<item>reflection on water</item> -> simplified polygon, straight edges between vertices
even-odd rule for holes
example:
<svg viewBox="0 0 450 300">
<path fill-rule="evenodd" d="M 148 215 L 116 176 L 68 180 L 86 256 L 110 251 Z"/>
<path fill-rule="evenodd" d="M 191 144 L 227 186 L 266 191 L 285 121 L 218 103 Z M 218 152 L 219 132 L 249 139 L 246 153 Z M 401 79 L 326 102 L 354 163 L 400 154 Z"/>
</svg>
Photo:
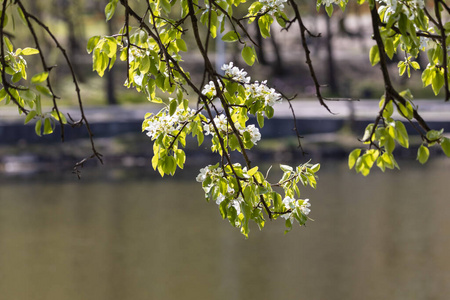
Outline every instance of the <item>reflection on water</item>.
<svg viewBox="0 0 450 300">
<path fill-rule="evenodd" d="M 151 178 L 136 180 L 92 180 L 52 182 L 30 181 L 26 184 L 0 183 L 0 299 L 66 300 L 181 299 L 322 299 L 330 300 L 413 299 L 447 299 L 450 292 L 450 207 L 448 188 L 449 162 L 436 160 L 424 167 L 402 165 L 402 172 L 375 173 L 367 178 L 349 172 L 343 162 L 321 170 L 318 191 L 305 190 L 305 197 L 311 197 L 313 221 L 305 228 L 294 227 L 291 233 L 284 235 L 283 221 L 272 223 L 262 232 L 253 228 L 248 241 L 219 216 L 216 205 L 204 202 L 201 188 L 190 180 L 158 180 Z"/>
</svg>

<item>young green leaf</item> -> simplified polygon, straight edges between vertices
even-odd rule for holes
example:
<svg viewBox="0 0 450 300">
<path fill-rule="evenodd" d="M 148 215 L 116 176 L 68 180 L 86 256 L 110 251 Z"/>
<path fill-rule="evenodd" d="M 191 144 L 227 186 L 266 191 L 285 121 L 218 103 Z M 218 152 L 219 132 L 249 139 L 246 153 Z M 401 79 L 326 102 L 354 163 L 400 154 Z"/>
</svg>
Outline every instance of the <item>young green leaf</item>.
<svg viewBox="0 0 450 300">
<path fill-rule="evenodd" d="M 25 119 L 24 124 L 26 124 L 32 120 L 37 114 L 38 113 L 34 110 L 33 110 L 31 111 L 30 111 Z"/>
<path fill-rule="evenodd" d="M 43 133 L 44 135 L 51 134 L 53 131 L 53 126 L 52 126 L 50 118 L 48 118 L 48 117 L 44 119 L 44 129 Z"/>
<path fill-rule="evenodd" d="M 236 31 L 229 31 L 229 32 L 225 34 L 222 38 L 223 41 L 226 42 L 234 42 L 238 40 L 239 40 L 240 36 Z"/>
<path fill-rule="evenodd" d="M 36 84 L 40 83 L 44 81 L 48 78 L 49 73 L 47 72 L 42 72 L 35 75 L 31 78 L 31 82 L 32 84 Z"/>
<path fill-rule="evenodd" d="M 379 50 L 377 45 L 375 45 L 370 49 L 369 58 L 370 56 L 370 61 L 372 65 L 373 66 L 374 66 L 378 63 L 380 59 Z"/>
<path fill-rule="evenodd" d="M 41 119 L 37 120 L 37 121 L 35 125 L 35 133 L 39 136 L 41 136 L 41 132 L 42 120 Z"/>
<path fill-rule="evenodd" d="M 253 176 L 258 170 L 258 166 L 254 167 L 252 169 L 248 170 L 247 174 L 250 176 Z"/>
<path fill-rule="evenodd" d="M 106 5 L 105 10 L 106 21 L 108 21 L 112 18 L 114 14 L 116 9 L 117 3 L 116 1 L 111 1 Z"/>
<path fill-rule="evenodd" d="M 23 55 L 32 55 L 37 54 L 40 52 L 36 49 L 32 48 L 26 48 L 22 50 L 21 53 Z"/>
<path fill-rule="evenodd" d="M 417 160 L 422 164 L 426 163 L 429 157 L 429 149 L 425 146 L 423 144 L 419 147 L 417 155 Z"/>
<path fill-rule="evenodd" d="M 450 157 L 450 139 L 446 137 L 445 137 L 443 138 L 442 139 L 442 140 L 440 144 L 443 151 L 447 157 Z"/>
<path fill-rule="evenodd" d="M 187 48 L 186 42 L 182 39 L 177 39 L 176 42 L 177 48 L 181 51 L 187 52 L 185 51 L 189 50 Z"/>
<path fill-rule="evenodd" d="M 361 151 L 361 149 L 355 149 L 349 154 L 348 165 L 349 165 L 349 169 L 351 169 L 355 166 L 357 159 L 360 155 Z"/>
<path fill-rule="evenodd" d="M 256 55 L 255 51 L 253 47 L 245 46 L 244 47 L 241 53 L 241 54 L 245 62 L 250 66 L 252 66 L 254 63 L 256 59 Z"/>
</svg>

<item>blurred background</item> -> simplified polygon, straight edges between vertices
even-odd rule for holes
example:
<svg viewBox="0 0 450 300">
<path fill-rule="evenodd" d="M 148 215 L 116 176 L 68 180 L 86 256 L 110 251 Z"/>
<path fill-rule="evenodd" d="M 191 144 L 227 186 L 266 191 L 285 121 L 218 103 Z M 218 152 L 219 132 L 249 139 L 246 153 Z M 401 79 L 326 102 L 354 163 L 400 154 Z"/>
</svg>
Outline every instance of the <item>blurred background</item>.
<svg viewBox="0 0 450 300">
<path fill-rule="evenodd" d="M 271 39 L 261 41 L 256 28 L 248 28 L 262 44 L 258 52 L 259 64 L 246 69 L 253 80 L 265 80 L 288 96 L 296 96 L 293 103 L 306 156 L 302 155 L 293 128 L 293 119 L 287 102 L 277 105 L 274 119 L 266 121 L 261 140 L 251 152 L 251 160 L 266 171 L 272 165 L 273 182 L 277 180 L 279 163 L 296 165 L 309 161 L 322 163 L 317 190 L 302 188 L 303 198 L 310 198 L 313 221 L 285 235 L 283 221 L 267 222 L 263 232 L 252 226 L 248 240 L 221 218 L 216 203 L 206 203 L 201 186 L 194 180 L 200 168 L 217 161 L 217 157 L 208 152 L 208 141 L 199 149 L 195 140 L 188 140 L 186 166 L 172 177 L 163 179 L 151 168 L 152 142 L 140 129 L 145 113 L 158 111 L 161 107 L 149 103 L 145 96 L 124 87 L 126 65 L 119 63 L 102 78 L 92 71 L 92 58 L 84 50 L 89 36 L 116 33 L 123 24 L 121 9 L 109 23 L 104 21 L 104 7 L 108 1 L 31 0 L 26 3 L 31 11 L 48 24 L 67 49 L 80 81 L 87 119 L 91 122 L 98 151 L 104 155 L 104 165 L 92 159 L 83 166 L 80 180 L 71 172 L 75 163 L 92 152 L 85 128 L 66 128 L 66 141 L 61 143 L 58 129 L 51 136 L 36 137 L 33 124 L 23 125 L 24 118 L 17 115 L 17 107 L 2 105 L 0 112 L 0 294 L 2 299 L 64 300 L 87 299 L 105 300 L 138 299 L 293 299 L 329 300 L 392 299 L 447 299 L 450 292 L 450 206 L 447 186 L 450 164 L 440 150 L 431 148 L 430 162 L 423 166 L 414 160 L 421 138 L 412 134 L 410 150 L 396 149 L 400 170 L 382 172 L 374 169 L 367 178 L 348 170 L 347 154 L 356 147 L 366 125 L 375 119 L 383 86 L 378 68 L 370 65 L 368 51 L 372 45 L 370 20 L 364 7 L 349 5 L 345 13 L 336 10 L 333 18 L 329 20 L 324 12 L 316 13 L 315 2 L 302 6 L 306 26 L 314 33 L 321 33 L 321 37 L 307 39 L 325 96 L 359 99 L 361 101 L 333 101 L 328 104 L 335 114 L 329 114 L 314 98 L 314 88 L 298 38 L 300 33 L 294 27 L 287 32 L 273 27 Z M 398 56 L 391 66 L 395 85 L 399 90 L 410 88 L 432 129 L 450 131 L 450 110 L 440 97 L 434 97 L 431 90 L 422 88 L 419 71 L 413 72 L 410 80 L 395 75 Z M 41 32 L 37 32 L 45 43 L 50 63 L 58 66 L 52 74 L 62 110 L 76 118 L 79 114 L 69 71 L 51 41 Z M 231 61 L 245 69 L 238 46 L 216 43 L 213 56 L 218 65 Z M 188 52 L 184 57 L 183 67 L 192 73 L 194 80 L 199 80 L 204 65 L 196 52 Z M 13 27 L 8 27 L 15 47 L 32 46 L 30 37 L 18 20 Z M 31 58 L 29 62 L 29 74 L 40 72 Z M 137 1 L 133 6 L 146 5 Z"/>
</svg>

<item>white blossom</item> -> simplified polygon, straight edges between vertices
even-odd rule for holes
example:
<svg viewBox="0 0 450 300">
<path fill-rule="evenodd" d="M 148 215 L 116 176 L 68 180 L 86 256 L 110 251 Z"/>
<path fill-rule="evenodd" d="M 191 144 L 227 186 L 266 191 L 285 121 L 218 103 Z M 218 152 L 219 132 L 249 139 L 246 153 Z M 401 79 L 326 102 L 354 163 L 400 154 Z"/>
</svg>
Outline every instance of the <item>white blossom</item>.
<svg viewBox="0 0 450 300">
<path fill-rule="evenodd" d="M 256 145 L 257 142 L 261 139 L 261 135 L 258 128 L 255 127 L 255 125 L 248 125 L 244 131 L 248 132 L 250 135 L 252 143 Z"/>
<path fill-rule="evenodd" d="M 221 176 L 221 169 L 216 167 L 212 165 L 209 165 L 205 167 L 200 169 L 200 172 L 196 178 L 197 183 L 198 182 L 202 182 L 205 181 L 207 177 Z"/>
<path fill-rule="evenodd" d="M 237 215 L 241 214 L 241 210 L 240 203 L 242 202 L 242 198 L 240 197 L 236 199 L 235 199 L 230 202 L 230 206 L 234 207 L 236 209 L 237 213 Z"/>
<path fill-rule="evenodd" d="M 251 97 L 258 99 L 264 99 L 265 105 L 272 106 L 277 103 L 281 102 L 282 99 L 281 94 L 277 93 L 276 90 L 267 86 L 267 81 L 264 81 L 260 83 L 257 81 L 253 82 L 255 83 L 245 85 L 246 91 L 246 92 L 250 94 Z"/>
<path fill-rule="evenodd" d="M 239 67 L 233 66 L 233 62 L 228 63 L 230 64 L 224 64 L 221 68 L 225 73 L 225 75 L 235 81 L 242 83 L 249 83 L 251 78 L 250 77 L 246 77 L 247 73 L 242 69 L 237 68 Z"/>
<path fill-rule="evenodd" d="M 300 204 L 300 208 L 301 212 L 305 215 L 308 215 L 309 214 L 311 210 L 308 208 L 312 205 L 309 203 L 309 199 L 305 199 L 301 205 Z"/>
<path fill-rule="evenodd" d="M 220 114 L 214 118 L 212 122 L 211 121 L 204 125 L 203 128 L 205 132 L 205 135 L 213 135 L 215 134 L 214 127 L 212 123 L 213 122 L 218 130 L 222 132 L 227 132 L 228 130 L 228 122 L 226 117 L 224 114 Z"/>
<path fill-rule="evenodd" d="M 288 2 L 286 1 L 288 0 L 261 0 L 259 1 L 262 5 L 263 3 L 263 6 L 260 11 L 260 13 L 266 13 L 266 12 L 271 15 L 276 14 L 274 13 L 281 12 L 284 8 L 284 3 Z"/>
<path fill-rule="evenodd" d="M 339 5 L 341 2 L 341 0 L 323 0 L 322 3 L 323 5 L 327 7 L 333 4 L 335 4 Z"/>
<path fill-rule="evenodd" d="M 184 122 L 185 122 L 195 115 L 195 111 L 189 108 L 186 109 L 186 110 L 178 108 L 176 112 L 171 116 L 167 114 L 167 109 L 161 113 L 149 119 L 148 126 L 144 129 L 148 132 L 146 134 L 153 140 L 157 138 L 161 134 L 166 134 L 164 135 L 172 134 L 176 131 L 181 129 Z"/>
<path fill-rule="evenodd" d="M 205 85 L 202 91 L 203 96 L 204 95 L 207 95 L 211 93 L 214 96 L 218 95 L 217 94 L 216 88 L 214 83 L 213 81 L 209 81 L 209 83 Z M 219 80 L 217 83 L 220 88 L 222 88 L 222 85 Z"/>
<path fill-rule="evenodd" d="M 301 200 L 296 200 L 293 198 L 289 197 L 285 197 L 282 202 L 285 206 L 286 210 L 291 211 L 288 213 L 286 213 L 280 216 L 285 219 L 290 219 L 292 223 L 294 218 L 293 214 L 296 209 L 299 209 L 302 214 L 306 216 L 312 211 L 308 208 L 312 205 L 309 203 L 309 199 Z"/>
<path fill-rule="evenodd" d="M 220 203 L 224 201 L 222 200 L 225 200 L 225 196 L 223 194 L 219 194 L 219 195 L 216 200 L 216 204 L 218 205 L 222 204 Z"/>
<path fill-rule="evenodd" d="M 401 12 L 409 18 L 407 19 L 413 20 L 416 14 L 415 11 L 423 9 L 425 5 L 424 0 L 411 0 L 407 1 L 400 1 L 401 8 Z M 399 4 L 399 0 L 377 0 L 380 4 L 379 12 L 385 10 L 384 16 L 384 20 L 386 23 L 391 16 L 396 12 Z"/>
</svg>

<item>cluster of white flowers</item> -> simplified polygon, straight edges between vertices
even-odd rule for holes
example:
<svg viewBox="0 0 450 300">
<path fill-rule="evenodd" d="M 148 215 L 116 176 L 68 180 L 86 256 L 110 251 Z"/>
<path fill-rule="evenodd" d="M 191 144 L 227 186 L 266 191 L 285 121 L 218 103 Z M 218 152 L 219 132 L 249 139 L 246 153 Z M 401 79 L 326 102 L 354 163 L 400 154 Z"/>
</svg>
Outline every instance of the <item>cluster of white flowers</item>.
<svg viewBox="0 0 450 300">
<path fill-rule="evenodd" d="M 322 5 L 326 6 L 327 7 L 333 4 L 337 4 L 338 5 L 342 2 L 346 2 L 343 0 L 322 0 Z"/>
<path fill-rule="evenodd" d="M 230 64 L 225 64 L 220 68 L 225 72 L 225 76 L 230 78 L 235 81 L 242 83 L 249 83 L 251 78 L 250 77 L 246 77 L 247 73 L 242 69 L 237 68 L 239 67 L 233 66 L 233 62 L 228 63 Z"/>
<path fill-rule="evenodd" d="M 204 95 L 211 96 L 209 95 L 216 96 L 217 94 L 217 92 L 216 87 L 213 81 L 209 81 L 209 83 L 205 85 L 202 91 L 202 94 Z M 220 88 L 222 88 L 222 85 L 220 81 L 217 82 L 217 83 Z"/>
<path fill-rule="evenodd" d="M 284 8 L 284 3 L 288 2 L 286 1 L 288 0 L 261 0 L 259 1 L 262 5 L 263 3 L 263 6 L 260 11 L 260 13 L 266 13 L 266 12 L 271 15 L 273 15 L 278 12 L 281 12 Z"/>
<path fill-rule="evenodd" d="M 280 217 L 286 218 L 284 219 L 289 219 L 292 221 L 294 217 L 293 215 L 294 211 L 298 208 L 303 215 L 307 216 L 310 212 L 311 210 L 308 208 L 312 205 L 309 203 L 309 199 L 301 200 L 296 200 L 293 198 L 289 197 L 285 197 L 282 202 L 285 206 L 286 209 L 292 211 L 289 213 L 284 214 Z"/>
<path fill-rule="evenodd" d="M 148 120 L 148 126 L 144 129 L 148 132 L 146 133 L 153 141 L 161 134 L 172 134 L 176 131 L 181 129 L 183 125 L 183 122 L 187 121 L 191 117 L 195 115 L 195 111 L 189 108 L 185 109 L 187 110 L 182 110 L 178 109 L 175 114 L 171 116 L 167 114 L 167 110 L 163 111 L 160 116 L 157 115 Z"/>
<path fill-rule="evenodd" d="M 223 133 L 231 132 L 231 127 L 229 126 L 227 118 L 224 114 L 220 114 L 214 118 L 212 122 L 207 122 L 209 123 L 204 124 L 203 128 L 206 135 L 214 135 L 215 133 L 214 129 L 213 122 L 219 131 Z M 243 128 L 240 124 L 236 122 L 235 127 L 239 132 L 242 136 L 246 132 L 248 132 L 251 138 L 252 143 L 256 145 L 257 142 L 261 139 L 261 135 L 259 129 L 254 125 L 248 125 L 247 127 Z"/>
<path fill-rule="evenodd" d="M 227 63 L 229 64 L 224 64 L 221 68 L 224 72 L 226 77 L 227 77 L 234 81 L 244 84 L 245 89 L 248 96 L 253 98 L 260 99 L 264 99 L 265 105 L 271 106 L 282 101 L 282 97 L 281 94 L 277 93 L 275 89 L 267 87 L 267 81 L 263 81 L 260 83 L 256 81 L 250 84 L 251 78 L 250 76 L 247 76 L 247 72 L 242 69 L 237 68 L 239 67 L 234 66 L 233 62 Z M 213 97 L 217 95 L 216 87 L 213 81 L 211 81 L 205 85 L 201 93 L 208 96 Z M 218 81 L 218 86 L 222 89 L 222 85 L 220 81 Z"/>
<path fill-rule="evenodd" d="M 221 168 L 211 165 L 209 165 L 204 168 L 200 169 L 200 172 L 196 178 L 196 181 L 202 183 L 209 177 L 216 178 L 222 177 L 223 173 Z M 206 193 L 209 192 L 210 188 L 214 185 L 214 179 L 209 186 L 205 187 L 204 188 Z"/>
<path fill-rule="evenodd" d="M 245 128 L 245 129 L 241 131 L 241 133 L 246 132 L 248 132 L 250 135 L 252 143 L 256 145 L 257 142 L 261 139 L 261 135 L 258 128 L 255 127 L 255 125 L 250 125 Z"/>
<path fill-rule="evenodd" d="M 208 165 L 204 168 L 200 169 L 200 172 L 196 178 L 196 181 L 202 183 L 208 178 L 211 178 L 211 182 L 206 186 L 203 187 L 205 193 L 209 193 L 212 187 L 217 186 L 219 178 L 223 178 L 223 172 L 221 168 L 217 166 Z M 225 199 L 235 197 L 235 191 L 232 187 L 228 186 L 225 194 L 219 193 L 215 204 L 220 205 Z M 243 198 L 240 195 L 238 198 L 232 199 L 229 203 L 228 207 L 235 207 L 238 216 L 241 212 L 241 203 L 243 202 Z M 237 167 L 242 167 L 238 162 L 232 166 Z M 243 170 L 244 174 L 248 171 L 244 166 Z"/>
<path fill-rule="evenodd" d="M 276 103 L 282 102 L 282 98 L 281 94 L 277 93 L 276 90 L 267 86 L 267 81 L 262 81 L 260 84 L 257 80 L 252 84 L 247 84 L 245 85 L 246 91 L 251 97 L 256 98 L 260 98 L 264 99 L 265 105 L 272 106 Z"/>
<path fill-rule="evenodd" d="M 398 4 L 400 2 L 402 13 L 406 15 L 410 20 L 414 19 L 416 10 L 423 9 L 425 4 L 423 0 L 406 0 L 402 1 L 396 0 L 377 0 L 381 5 L 379 11 L 385 10 L 384 21 L 387 22 L 390 16 L 396 12 Z"/>
</svg>

